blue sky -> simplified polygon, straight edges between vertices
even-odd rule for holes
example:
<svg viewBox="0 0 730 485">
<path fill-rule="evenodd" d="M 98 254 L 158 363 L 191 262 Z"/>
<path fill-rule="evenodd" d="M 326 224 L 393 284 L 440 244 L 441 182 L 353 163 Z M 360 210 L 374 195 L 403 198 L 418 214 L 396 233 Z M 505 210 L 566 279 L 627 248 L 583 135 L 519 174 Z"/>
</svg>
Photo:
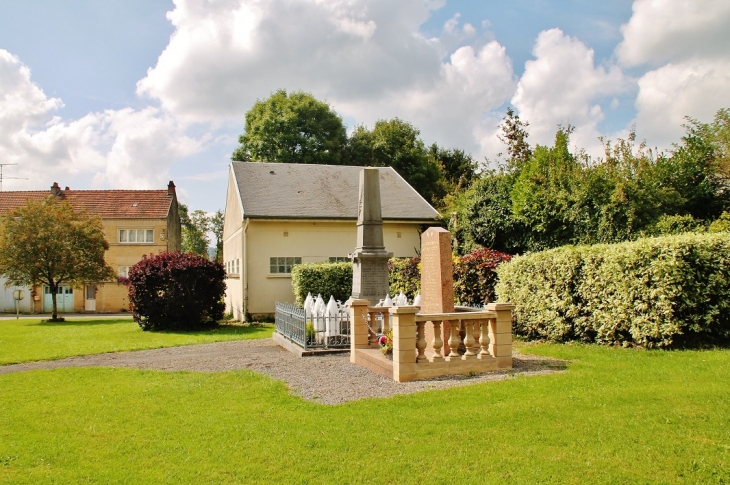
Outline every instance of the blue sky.
<svg viewBox="0 0 730 485">
<path fill-rule="evenodd" d="M 28 180 L 5 180 L 4 190 L 46 189 L 55 181 L 76 188 L 163 188 L 173 178 L 183 201 L 210 212 L 223 207 L 228 161 L 250 105 L 279 88 L 308 91 L 330 103 L 350 127 L 399 116 L 420 128 L 424 141 L 467 150 L 477 158 L 494 160 L 501 147 L 496 137 L 498 123 L 509 105 L 530 122 L 531 142 L 549 144 L 559 123 L 575 125 L 574 147 L 601 156 L 599 137 L 625 136 L 632 125 L 649 145 L 666 149 L 682 135 L 682 117 L 688 115 L 709 121 L 716 110 L 730 105 L 730 1 L 618 0 L 611 2 L 551 1 L 417 1 L 211 0 L 121 0 L 60 2 L 49 0 L 0 2 L 0 163 L 19 163 L 3 173 Z"/>
</svg>

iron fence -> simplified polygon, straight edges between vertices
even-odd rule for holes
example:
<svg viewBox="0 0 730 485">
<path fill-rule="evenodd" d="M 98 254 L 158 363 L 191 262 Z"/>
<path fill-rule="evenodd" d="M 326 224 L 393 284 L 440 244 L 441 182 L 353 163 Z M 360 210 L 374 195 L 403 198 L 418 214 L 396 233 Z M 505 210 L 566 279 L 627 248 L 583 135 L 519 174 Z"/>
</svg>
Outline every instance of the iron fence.
<svg viewBox="0 0 730 485">
<path fill-rule="evenodd" d="M 305 350 L 340 348 L 350 348 L 350 323 L 349 312 L 340 312 L 335 315 L 325 315 L 319 316 L 306 314 L 304 309 L 291 304 L 276 302 L 275 325 L 278 333 Z"/>
</svg>

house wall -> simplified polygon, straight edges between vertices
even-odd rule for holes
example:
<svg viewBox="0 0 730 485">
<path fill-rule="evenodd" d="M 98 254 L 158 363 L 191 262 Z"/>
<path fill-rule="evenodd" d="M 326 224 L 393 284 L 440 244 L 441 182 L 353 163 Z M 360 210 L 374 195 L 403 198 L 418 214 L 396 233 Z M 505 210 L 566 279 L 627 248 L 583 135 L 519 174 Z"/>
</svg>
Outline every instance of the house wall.
<svg viewBox="0 0 730 485">
<path fill-rule="evenodd" d="M 272 314 L 275 310 L 275 302 L 294 302 L 294 297 L 291 287 L 291 278 L 289 274 L 283 275 L 270 273 L 270 257 L 302 257 L 302 263 L 327 261 L 329 257 L 345 257 L 356 248 L 356 221 L 305 221 L 251 220 L 246 233 L 248 272 L 248 312 L 253 315 Z M 417 255 L 420 250 L 420 223 L 390 222 L 385 221 L 383 226 L 384 240 L 387 251 L 392 252 L 395 257 L 412 257 Z M 226 304 L 229 312 L 242 302 L 240 281 L 229 274 Z M 231 238 L 229 247 L 224 244 L 224 259 L 228 260 L 232 256 L 226 252 L 227 247 L 234 252 L 237 241 Z"/>
<path fill-rule="evenodd" d="M 226 312 L 231 312 L 236 320 L 244 321 L 243 306 L 243 281 L 241 277 L 243 265 L 243 234 L 244 220 L 237 188 L 233 177 L 231 176 L 228 183 L 223 232 L 223 262 L 227 275 L 226 283 L 227 287 L 225 296 Z M 237 265 L 238 271 L 234 271 Z"/>
</svg>

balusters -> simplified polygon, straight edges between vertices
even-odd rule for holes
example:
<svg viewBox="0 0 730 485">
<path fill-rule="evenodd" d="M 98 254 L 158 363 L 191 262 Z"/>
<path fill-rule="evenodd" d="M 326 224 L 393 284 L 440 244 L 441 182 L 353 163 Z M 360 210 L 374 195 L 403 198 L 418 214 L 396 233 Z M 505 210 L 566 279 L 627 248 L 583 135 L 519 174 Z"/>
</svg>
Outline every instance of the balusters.
<svg viewBox="0 0 730 485">
<path fill-rule="evenodd" d="M 469 320 L 465 322 L 465 339 L 464 343 L 465 347 L 465 351 L 464 358 L 474 357 L 476 355 L 473 350 L 475 343 L 473 332 L 474 320 Z"/>
<path fill-rule="evenodd" d="M 417 322 L 417 335 L 416 346 L 418 353 L 417 357 L 416 362 L 427 362 L 427 358 L 424 352 L 427 345 L 424 328 L 425 326 L 425 322 Z"/>
<path fill-rule="evenodd" d="M 459 325 L 455 322 L 451 322 L 450 325 L 451 334 L 448 342 L 450 349 L 449 358 L 459 358 L 458 349 L 461 340 L 459 333 Z"/>
<path fill-rule="evenodd" d="M 441 321 L 433 321 L 434 331 L 434 336 L 432 344 L 434 351 L 433 361 L 444 359 L 441 350 L 443 347 L 443 341 L 441 337 Z"/>
<path fill-rule="evenodd" d="M 489 334 L 490 320 L 483 320 L 481 323 L 481 331 L 480 342 L 481 350 L 479 356 L 482 358 L 489 356 L 489 349 L 490 341 Z"/>
</svg>

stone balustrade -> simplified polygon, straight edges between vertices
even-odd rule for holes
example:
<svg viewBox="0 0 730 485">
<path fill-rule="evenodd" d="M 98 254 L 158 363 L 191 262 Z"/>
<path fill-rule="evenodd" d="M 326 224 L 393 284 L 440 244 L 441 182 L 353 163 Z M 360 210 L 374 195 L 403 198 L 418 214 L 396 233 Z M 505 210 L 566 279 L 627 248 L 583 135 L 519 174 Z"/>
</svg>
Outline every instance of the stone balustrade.
<svg viewBox="0 0 730 485">
<path fill-rule="evenodd" d="M 486 309 L 477 311 L 433 314 L 420 314 L 417 306 L 405 306 L 385 308 L 369 307 L 368 300 L 353 300 L 351 304 L 351 362 L 364 366 L 400 382 L 431 378 L 452 374 L 483 373 L 491 370 L 512 368 L 512 336 L 511 325 L 513 305 L 506 303 L 492 303 L 487 305 Z M 383 331 L 387 331 L 388 314 L 392 315 L 393 349 L 392 362 L 384 356 L 380 355 L 367 324 L 367 314 L 374 323 L 376 313 L 384 313 Z M 444 343 L 441 336 L 444 322 L 450 323 L 448 346 L 451 350 L 447 356 L 442 354 Z M 428 347 L 425 335 L 432 335 L 433 339 Z M 427 347 L 434 350 L 427 353 Z M 433 331 L 427 333 L 429 326 Z"/>
</svg>

